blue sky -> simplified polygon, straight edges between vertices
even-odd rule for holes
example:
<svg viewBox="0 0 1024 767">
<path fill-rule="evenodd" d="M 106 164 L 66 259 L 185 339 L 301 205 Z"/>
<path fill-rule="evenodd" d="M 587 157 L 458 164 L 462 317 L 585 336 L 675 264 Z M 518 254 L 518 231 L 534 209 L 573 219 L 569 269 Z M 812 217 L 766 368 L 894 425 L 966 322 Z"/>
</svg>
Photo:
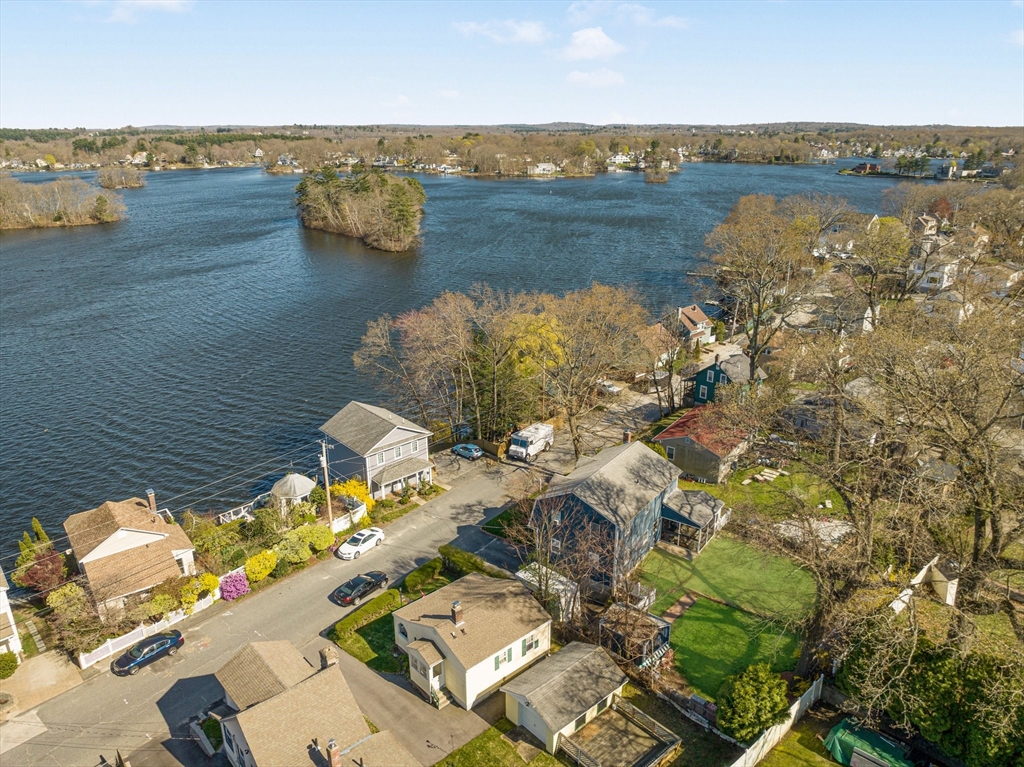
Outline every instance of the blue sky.
<svg viewBox="0 0 1024 767">
<path fill-rule="evenodd" d="M 458 124 L 541 123 L 555 121 L 709 124 L 802 120 L 894 124 L 1024 125 L 1024 2 L 1017 0 L 957 2 L 637 2 L 449 3 L 233 2 L 229 0 L 111 0 L 51 1 L 0 0 L 0 125 L 7 127 L 107 127 L 166 124 Z"/>
</svg>

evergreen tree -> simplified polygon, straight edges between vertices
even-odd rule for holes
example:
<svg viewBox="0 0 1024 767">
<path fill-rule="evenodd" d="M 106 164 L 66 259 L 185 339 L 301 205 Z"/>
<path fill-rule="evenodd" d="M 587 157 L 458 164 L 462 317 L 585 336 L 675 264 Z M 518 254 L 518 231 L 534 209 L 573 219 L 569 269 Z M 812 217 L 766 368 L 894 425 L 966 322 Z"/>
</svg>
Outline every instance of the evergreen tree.
<svg viewBox="0 0 1024 767">
<path fill-rule="evenodd" d="M 725 732 L 740 741 L 749 743 L 770 727 L 783 722 L 788 718 L 788 702 L 786 696 L 786 682 L 772 671 L 767 663 L 752 664 L 742 673 L 727 679 L 719 693 L 718 704 L 718 726 Z"/>
</svg>

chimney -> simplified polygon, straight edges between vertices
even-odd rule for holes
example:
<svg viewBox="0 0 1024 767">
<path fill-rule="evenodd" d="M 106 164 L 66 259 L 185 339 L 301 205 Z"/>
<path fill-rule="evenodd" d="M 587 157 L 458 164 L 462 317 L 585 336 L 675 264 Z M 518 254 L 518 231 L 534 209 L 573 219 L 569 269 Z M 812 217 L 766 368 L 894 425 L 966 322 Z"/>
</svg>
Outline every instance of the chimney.
<svg viewBox="0 0 1024 767">
<path fill-rule="evenodd" d="M 329 767 L 342 767 L 342 758 L 341 751 L 335 739 L 331 738 L 327 746 L 327 755 Z"/>
<path fill-rule="evenodd" d="M 321 665 L 321 669 L 326 669 L 338 663 L 338 651 L 332 646 L 325 646 L 319 650 Z"/>
<path fill-rule="evenodd" d="M 716 365 L 719 364 L 720 359 L 720 355 L 716 353 L 715 358 L 715 363 Z"/>
<path fill-rule="evenodd" d="M 632 442 L 632 431 L 627 429 L 623 433 L 623 443 L 627 444 Z"/>
<path fill-rule="evenodd" d="M 153 489 L 147 489 L 146 491 L 148 499 L 149 508 L 151 512 L 155 514 L 157 511 L 157 509 L 155 497 L 155 493 Z"/>
<path fill-rule="evenodd" d="M 463 623 L 463 613 L 461 603 L 460 601 L 454 601 L 452 604 L 452 621 L 457 627 Z"/>
</svg>

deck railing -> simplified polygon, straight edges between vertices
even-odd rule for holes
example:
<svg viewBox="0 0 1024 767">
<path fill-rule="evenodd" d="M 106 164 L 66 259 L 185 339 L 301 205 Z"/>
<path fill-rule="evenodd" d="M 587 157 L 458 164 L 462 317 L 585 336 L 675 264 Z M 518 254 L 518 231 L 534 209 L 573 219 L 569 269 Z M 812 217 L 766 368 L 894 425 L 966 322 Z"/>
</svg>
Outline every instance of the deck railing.
<svg viewBox="0 0 1024 767">
<path fill-rule="evenodd" d="M 563 750 L 577 765 L 583 765 L 583 767 L 601 767 L 600 763 L 589 754 L 569 737 L 565 735 L 561 735 L 559 739 L 559 749 Z"/>
<path fill-rule="evenodd" d="M 639 727 L 649 732 L 660 741 L 673 745 L 679 742 L 679 737 L 652 718 L 631 704 L 616 696 L 613 700 L 612 708 Z"/>
</svg>

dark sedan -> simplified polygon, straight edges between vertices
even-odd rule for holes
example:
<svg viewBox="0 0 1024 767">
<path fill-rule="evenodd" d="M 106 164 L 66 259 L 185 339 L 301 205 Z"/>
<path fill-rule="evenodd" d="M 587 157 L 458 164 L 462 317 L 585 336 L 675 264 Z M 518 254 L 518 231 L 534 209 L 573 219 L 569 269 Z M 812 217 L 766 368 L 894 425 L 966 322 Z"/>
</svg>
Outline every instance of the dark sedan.
<svg viewBox="0 0 1024 767">
<path fill-rule="evenodd" d="M 380 571 L 373 571 L 359 575 L 343 584 L 335 591 L 333 597 L 336 602 L 342 606 L 357 605 L 367 596 L 378 589 L 385 588 L 389 581 L 388 576 Z"/>
<path fill-rule="evenodd" d="M 110 664 L 111 671 L 116 675 L 136 675 L 142 667 L 164 656 L 173 656 L 184 643 L 184 639 L 179 631 L 176 630 L 151 636 L 143 640 L 132 647 L 122 656 Z"/>
</svg>

